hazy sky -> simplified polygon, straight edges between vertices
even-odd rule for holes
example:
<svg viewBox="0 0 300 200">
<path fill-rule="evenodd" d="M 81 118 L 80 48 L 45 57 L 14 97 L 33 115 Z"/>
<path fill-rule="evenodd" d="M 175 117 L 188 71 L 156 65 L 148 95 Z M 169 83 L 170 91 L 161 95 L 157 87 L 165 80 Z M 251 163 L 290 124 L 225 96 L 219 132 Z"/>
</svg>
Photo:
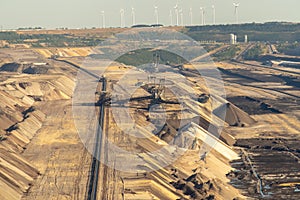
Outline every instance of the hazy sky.
<svg viewBox="0 0 300 200">
<path fill-rule="evenodd" d="M 67 27 L 71 28 L 96 27 L 101 26 L 101 11 L 104 10 L 106 18 L 106 26 L 120 26 L 120 10 L 122 7 L 125 11 L 125 21 L 127 26 L 131 26 L 131 7 L 135 7 L 136 19 L 136 23 L 155 23 L 156 21 L 154 14 L 154 5 L 158 5 L 159 18 L 159 22 L 166 25 L 170 25 L 170 9 L 172 12 L 174 23 L 176 18 L 174 7 L 177 0 L 82 0 L 0 0 L 0 25 L 5 29 L 12 29 L 20 27 L 30 27 L 41 26 L 47 28 Z M 239 15 L 239 22 L 254 22 L 281 21 L 300 22 L 300 0 L 204 0 L 179 0 L 179 6 L 183 11 L 184 24 L 190 24 L 189 11 L 191 7 L 193 11 L 193 24 L 200 24 L 201 18 L 200 11 L 200 7 L 206 7 L 206 24 L 212 24 L 212 10 L 211 6 L 215 4 L 216 12 L 216 24 L 224 23 L 226 24 L 235 22 L 233 2 L 239 2 L 240 6 L 238 11 Z"/>
</svg>

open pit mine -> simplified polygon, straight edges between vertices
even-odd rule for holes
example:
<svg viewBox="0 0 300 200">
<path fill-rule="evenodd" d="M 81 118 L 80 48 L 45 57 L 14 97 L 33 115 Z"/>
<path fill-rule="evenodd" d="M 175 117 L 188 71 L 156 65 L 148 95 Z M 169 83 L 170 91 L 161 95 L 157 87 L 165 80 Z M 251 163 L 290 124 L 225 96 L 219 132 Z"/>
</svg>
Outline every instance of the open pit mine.
<svg viewBox="0 0 300 200">
<path fill-rule="evenodd" d="M 245 61 L 240 57 L 254 45 L 240 44 L 236 57 L 230 60 L 214 61 L 214 67 L 220 71 L 224 92 L 213 91 L 221 81 L 209 74 L 211 65 L 206 62 L 209 56 L 214 59 L 231 46 L 227 44 L 213 45 L 206 53 L 194 59 L 192 64 L 186 62 L 178 63 L 171 61 L 161 64 L 161 60 L 168 55 L 153 48 L 146 49 L 145 52 L 132 52 L 112 62 L 101 56 L 106 52 L 112 52 L 123 47 L 121 43 L 116 42 L 99 48 L 86 47 L 0 48 L 0 200 L 32 200 L 53 199 L 146 200 L 155 199 L 170 200 L 199 199 L 208 200 L 274 199 L 300 199 L 300 103 L 299 67 L 274 65 L 269 66 L 256 62 Z M 149 67 L 131 63 L 131 56 L 148 54 L 156 72 L 148 71 Z M 91 95 L 87 90 L 90 85 L 94 85 Z M 76 123 L 81 119 L 85 123 Z"/>
</svg>

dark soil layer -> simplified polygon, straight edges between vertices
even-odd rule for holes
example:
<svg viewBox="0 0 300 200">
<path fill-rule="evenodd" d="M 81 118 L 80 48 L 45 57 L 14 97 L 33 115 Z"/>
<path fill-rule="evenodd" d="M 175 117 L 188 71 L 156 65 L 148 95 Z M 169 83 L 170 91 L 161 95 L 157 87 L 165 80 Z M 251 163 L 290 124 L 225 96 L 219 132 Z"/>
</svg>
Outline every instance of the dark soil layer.
<svg viewBox="0 0 300 200">
<path fill-rule="evenodd" d="M 34 66 L 33 64 L 26 64 L 12 63 L 8 63 L 3 65 L 0 67 L 0 73 L 1 71 L 10 72 L 15 72 L 29 74 L 47 74 L 48 70 L 52 68 L 52 67 L 47 64 L 38 66 Z"/>
<path fill-rule="evenodd" d="M 256 74 L 254 70 L 236 69 L 232 69 L 228 70 L 222 68 L 218 68 L 221 72 L 223 77 L 226 78 L 238 78 L 235 82 L 242 83 L 261 82 L 274 82 L 281 83 L 285 85 L 291 86 L 293 89 L 300 88 L 300 79 L 299 81 L 298 77 L 285 75 L 263 74 L 257 73 Z"/>
<path fill-rule="evenodd" d="M 270 105 L 260 100 L 245 96 L 238 96 L 234 97 L 228 97 L 227 100 L 232 103 L 238 107 L 242 110 L 251 115 L 267 114 L 272 113 L 280 113 L 282 112 L 275 108 L 274 108 Z"/>
<path fill-rule="evenodd" d="M 237 188 L 242 190 L 246 196 L 252 197 L 258 199 L 300 199 L 300 193 L 299 189 L 300 183 L 300 151 L 299 140 L 278 138 L 255 138 L 251 139 L 246 139 L 238 140 L 235 145 L 245 149 L 248 155 L 242 154 L 242 159 L 232 162 L 232 166 L 237 170 L 230 172 L 227 176 L 231 179 L 231 183 Z M 255 177 L 256 172 L 259 178 Z M 249 161 L 246 156 L 250 159 L 251 163 Z"/>
</svg>

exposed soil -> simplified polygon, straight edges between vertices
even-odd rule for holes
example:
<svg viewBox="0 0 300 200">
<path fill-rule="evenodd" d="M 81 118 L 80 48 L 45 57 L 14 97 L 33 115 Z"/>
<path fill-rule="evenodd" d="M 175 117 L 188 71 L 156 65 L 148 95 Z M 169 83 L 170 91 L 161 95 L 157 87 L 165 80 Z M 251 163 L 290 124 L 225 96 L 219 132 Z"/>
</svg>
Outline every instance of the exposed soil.
<svg viewBox="0 0 300 200">
<path fill-rule="evenodd" d="M 52 67 L 46 64 L 41 66 L 36 66 L 33 64 L 29 64 L 11 63 L 7 63 L 0 67 L 0 71 L 13 72 L 23 73 L 28 74 L 47 74 L 47 73 Z"/>
<path fill-rule="evenodd" d="M 241 109 L 251 115 L 267 114 L 272 113 L 282 113 L 282 112 L 275 108 L 274 108 L 270 105 L 265 103 L 260 100 L 256 99 L 246 96 L 237 96 L 235 97 L 227 97 L 227 100 L 234 104 Z"/>
<path fill-rule="evenodd" d="M 245 112 L 234 105 L 230 103 L 225 103 L 214 110 L 213 113 L 221 119 L 222 119 L 230 125 L 233 126 L 238 126 L 243 127 L 249 125 L 251 125 L 255 123 L 255 120 L 252 118 Z"/>
<path fill-rule="evenodd" d="M 295 139 L 273 138 L 255 138 L 251 139 L 238 139 L 235 145 L 246 149 L 248 156 L 252 163 L 250 163 L 245 157 L 243 153 L 242 159 L 232 162 L 232 166 L 237 169 L 228 174 L 231 179 L 231 183 L 236 187 L 244 191 L 246 195 L 254 198 L 277 199 L 300 199 L 300 193 L 297 188 L 300 183 L 300 174 L 299 170 L 300 166 L 300 157 L 299 140 Z M 253 169 L 254 168 L 259 178 L 255 177 Z"/>
<path fill-rule="evenodd" d="M 168 85 L 183 101 L 184 108 L 180 107 L 168 88 L 164 90 L 163 99 L 153 99 L 148 83 L 137 90 L 128 103 L 107 102 L 101 157 L 112 166 L 122 165 L 133 169 L 137 169 L 137 173 L 126 172 L 101 164 L 98 188 L 98 199 L 207 199 L 246 199 L 240 194 L 257 199 L 300 199 L 300 176 L 299 119 L 300 115 L 299 96 L 299 80 L 295 74 L 261 70 L 252 66 L 240 66 L 227 63 L 219 69 L 223 74 L 226 91 L 229 95 L 228 102 L 222 97 L 215 95 L 208 95 L 209 91 L 202 78 L 192 70 L 181 69 L 186 78 L 186 83 L 180 81 L 182 77 L 175 69 L 169 70 L 168 66 L 160 75 L 174 78 Z M 93 52 L 91 48 L 68 48 L 48 49 L 44 48 L 32 50 L 1 50 L 1 57 L 5 58 L 1 64 L 0 107 L 0 199 L 8 200 L 55 199 L 84 199 L 86 192 L 92 156 L 88 153 L 77 134 L 72 113 L 72 100 L 74 85 L 74 78 L 79 67 L 75 69 L 71 62 L 79 66 L 84 57 L 92 53 L 101 54 L 101 52 Z M 109 89 L 103 99 L 108 98 L 113 89 L 122 97 L 128 93 L 128 88 L 138 84 L 139 71 L 133 67 L 116 64 L 106 68 L 106 76 L 109 80 Z M 127 129 L 121 130 L 116 122 L 117 118 L 128 121 L 127 109 L 140 131 L 141 137 L 136 137 L 128 133 Z M 162 112 L 149 109 L 153 103 L 162 105 L 166 112 L 166 121 L 159 117 Z M 130 156 L 122 152 L 107 151 L 108 142 L 130 152 Z M 186 152 L 175 161 L 164 166 L 166 161 L 183 148 Z M 93 73 L 103 70 L 107 63 L 104 60 L 102 65 L 97 62 L 95 66 L 89 66 Z M 135 76 L 125 80 L 122 85 L 118 85 L 119 81 L 129 69 Z M 47 59 L 55 55 L 63 56 L 70 63 Z M 163 156 L 152 153 L 159 149 L 164 149 Z M 117 116 L 113 116 L 113 109 L 120 108 Z M 27 63 L 50 63 L 43 65 L 25 64 Z M 195 90 L 195 98 L 191 98 L 191 90 Z M 81 119 L 87 116 L 83 113 L 78 113 Z M 202 147 L 208 148 L 205 153 L 201 152 Z M 77 106 L 94 105 L 93 102 Z M 209 71 L 210 66 L 200 66 Z M 81 31 L 75 31 L 78 35 L 85 34 Z M 213 119 L 212 113 L 220 117 Z M 135 160 L 143 161 L 136 165 Z M 216 106 L 211 103 L 217 101 Z"/>
</svg>

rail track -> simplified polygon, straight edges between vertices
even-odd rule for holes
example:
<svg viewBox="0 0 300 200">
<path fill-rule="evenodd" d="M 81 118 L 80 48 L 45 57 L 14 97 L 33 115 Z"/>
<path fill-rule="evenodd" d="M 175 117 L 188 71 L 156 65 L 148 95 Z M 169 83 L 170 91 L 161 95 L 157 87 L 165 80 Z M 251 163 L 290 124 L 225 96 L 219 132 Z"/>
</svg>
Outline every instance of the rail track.
<svg viewBox="0 0 300 200">
<path fill-rule="evenodd" d="M 98 117 L 99 123 L 97 129 L 95 145 L 94 150 L 92 163 L 90 176 L 88 188 L 87 200 L 96 200 L 97 198 L 97 193 L 98 183 L 100 168 L 101 148 L 102 150 L 103 141 L 102 137 L 104 129 L 103 130 L 105 111 L 105 104 L 101 104 L 99 114 L 99 119 Z M 103 79 L 102 90 L 104 93 L 106 90 L 107 83 L 106 79 Z"/>
<path fill-rule="evenodd" d="M 99 113 L 97 130 L 95 140 L 95 144 L 93 152 L 92 164 L 91 165 L 88 183 L 87 190 L 86 199 L 89 200 L 96 200 L 97 198 L 97 192 L 99 180 L 100 169 L 101 161 L 100 163 L 101 156 L 101 152 L 103 144 L 103 137 L 104 131 L 103 126 L 104 128 L 105 109 L 105 105 L 103 102 L 100 106 Z M 107 81 L 104 77 L 102 78 L 90 71 L 79 66 L 78 65 L 66 60 L 63 60 L 54 58 L 52 59 L 56 61 L 65 63 L 89 75 L 98 80 L 102 80 L 102 92 L 105 92 L 107 88 Z"/>
<path fill-rule="evenodd" d="M 245 53 L 253 47 L 254 47 L 255 44 L 251 43 L 252 44 L 248 44 L 245 49 L 240 52 L 234 59 L 235 60 L 240 61 L 241 60 L 243 55 L 245 55 Z"/>
<path fill-rule="evenodd" d="M 100 77 L 99 76 L 90 71 L 79 66 L 78 65 L 66 60 L 65 60 L 54 58 L 51 59 L 59 62 L 62 62 L 68 64 L 77 69 L 84 72 L 89 75 L 93 77 L 94 78 L 98 79 L 99 81 Z"/>
</svg>

